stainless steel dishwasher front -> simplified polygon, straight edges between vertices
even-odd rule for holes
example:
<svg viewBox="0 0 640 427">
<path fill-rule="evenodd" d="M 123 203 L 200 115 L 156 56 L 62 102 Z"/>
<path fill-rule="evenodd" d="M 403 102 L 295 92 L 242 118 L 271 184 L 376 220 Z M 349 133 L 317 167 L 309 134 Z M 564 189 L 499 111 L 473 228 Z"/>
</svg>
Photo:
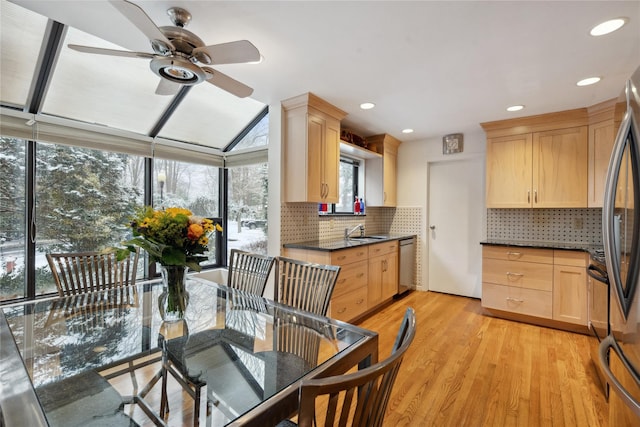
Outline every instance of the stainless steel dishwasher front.
<svg viewBox="0 0 640 427">
<path fill-rule="evenodd" d="M 398 294 L 401 294 L 409 290 L 414 288 L 415 272 L 415 260 L 416 256 L 415 243 L 415 237 L 408 238 L 399 239 L 399 245 L 400 249 L 399 254 L 399 269 Z"/>
</svg>

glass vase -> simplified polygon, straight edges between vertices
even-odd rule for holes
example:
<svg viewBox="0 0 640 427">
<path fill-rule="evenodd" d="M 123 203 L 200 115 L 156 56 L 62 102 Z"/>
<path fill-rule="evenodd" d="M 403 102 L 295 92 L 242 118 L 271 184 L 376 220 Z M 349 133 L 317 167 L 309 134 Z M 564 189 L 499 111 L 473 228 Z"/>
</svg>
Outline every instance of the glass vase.
<svg viewBox="0 0 640 427">
<path fill-rule="evenodd" d="M 184 318 L 189 299 L 189 295 L 185 288 L 187 267 L 185 266 L 161 266 L 161 270 L 163 290 L 158 299 L 159 310 L 161 317 L 164 322 L 174 322 Z"/>
</svg>

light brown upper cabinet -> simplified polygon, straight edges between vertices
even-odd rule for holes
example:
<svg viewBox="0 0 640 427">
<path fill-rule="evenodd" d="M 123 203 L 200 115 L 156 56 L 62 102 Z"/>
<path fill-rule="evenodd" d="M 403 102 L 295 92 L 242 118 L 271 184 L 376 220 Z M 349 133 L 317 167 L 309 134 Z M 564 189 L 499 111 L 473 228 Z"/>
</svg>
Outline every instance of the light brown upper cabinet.
<svg viewBox="0 0 640 427">
<path fill-rule="evenodd" d="M 588 207 L 602 207 L 606 174 L 615 138 L 614 116 L 615 98 L 588 108 L 589 116 L 589 146 L 588 169 Z"/>
<path fill-rule="evenodd" d="M 382 154 L 382 158 L 367 159 L 365 165 L 365 178 L 366 206 L 372 206 L 396 207 L 397 202 L 397 156 L 398 146 L 402 142 L 387 134 L 382 134 L 366 138 L 369 148 L 378 153 Z"/>
<path fill-rule="evenodd" d="M 312 202 L 337 203 L 339 198 L 340 121 L 346 116 L 345 112 L 337 108 L 311 93 L 307 93 L 302 95 L 282 101 L 284 119 L 283 172 L 284 185 L 283 200 L 287 202 Z"/>
<path fill-rule="evenodd" d="M 586 109 L 563 112 L 481 124 L 487 134 L 486 203 L 488 208 L 572 208 L 587 207 L 588 157 L 588 130 Z"/>
</svg>

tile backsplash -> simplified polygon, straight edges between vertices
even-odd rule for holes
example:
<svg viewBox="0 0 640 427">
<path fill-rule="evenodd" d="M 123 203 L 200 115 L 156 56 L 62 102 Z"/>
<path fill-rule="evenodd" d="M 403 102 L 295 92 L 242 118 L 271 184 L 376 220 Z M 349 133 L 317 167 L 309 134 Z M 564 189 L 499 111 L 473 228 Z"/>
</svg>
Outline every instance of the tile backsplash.
<svg viewBox="0 0 640 427">
<path fill-rule="evenodd" d="M 592 208 L 588 209 L 487 209 L 487 240 L 516 240 L 600 244 L 602 244 L 602 233 L 601 229 L 602 213 L 601 208 Z"/>
<path fill-rule="evenodd" d="M 351 229 L 359 224 L 365 224 L 366 234 L 413 234 L 417 235 L 416 248 L 416 284 L 422 276 L 422 241 L 421 234 L 423 226 L 423 207 L 401 207 L 395 208 L 367 207 L 367 213 L 363 216 L 324 216 L 318 215 L 317 204 L 305 203 L 281 203 L 281 244 L 307 241 L 341 239 L 344 235 L 344 228 Z"/>
</svg>

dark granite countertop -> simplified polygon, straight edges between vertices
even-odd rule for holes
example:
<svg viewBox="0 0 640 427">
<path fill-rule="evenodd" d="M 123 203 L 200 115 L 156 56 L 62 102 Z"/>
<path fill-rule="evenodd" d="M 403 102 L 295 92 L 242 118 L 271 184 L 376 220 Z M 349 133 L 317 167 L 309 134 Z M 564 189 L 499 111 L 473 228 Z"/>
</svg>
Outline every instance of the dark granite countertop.
<svg viewBox="0 0 640 427">
<path fill-rule="evenodd" d="M 394 240 L 399 240 L 407 238 L 415 237 L 415 235 L 409 234 L 388 234 L 374 234 L 372 235 L 380 238 L 372 239 L 343 239 L 321 240 L 317 240 L 301 242 L 287 243 L 282 246 L 286 248 L 291 248 L 312 250 L 325 251 L 332 251 L 346 249 L 365 245 L 369 245 Z"/>
<path fill-rule="evenodd" d="M 507 240 L 493 239 L 492 239 L 479 242 L 482 245 L 489 245 L 512 246 L 537 248 L 552 249 L 577 250 L 588 252 L 591 254 L 597 253 L 603 249 L 603 245 L 599 245 L 590 243 L 574 242 L 562 242 L 540 241 Z"/>
</svg>

